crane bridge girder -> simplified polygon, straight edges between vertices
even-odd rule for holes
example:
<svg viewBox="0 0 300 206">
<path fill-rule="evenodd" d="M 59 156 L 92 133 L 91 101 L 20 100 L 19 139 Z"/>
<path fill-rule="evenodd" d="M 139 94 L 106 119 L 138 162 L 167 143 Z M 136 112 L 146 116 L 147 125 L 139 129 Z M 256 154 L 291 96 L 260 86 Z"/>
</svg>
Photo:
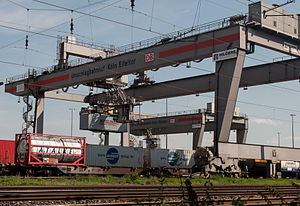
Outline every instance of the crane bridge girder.
<svg viewBox="0 0 300 206">
<path fill-rule="evenodd" d="M 75 85 L 84 84 L 90 82 L 102 80 L 109 78 L 158 68 L 172 65 L 184 62 L 211 57 L 213 53 L 222 51 L 233 48 L 240 48 L 245 49 L 245 39 L 242 30 L 243 27 L 239 25 L 235 25 L 224 28 L 221 30 L 215 30 L 199 34 L 189 37 L 162 43 L 138 50 L 118 55 L 101 60 L 85 64 L 80 65 L 63 70 L 56 71 L 51 73 L 29 78 L 14 82 L 10 82 L 5 85 L 5 92 L 20 96 L 28 94 L 28 89 L 29 87 L 33 94 L 40 92 L 44 92 Z"/>
</svg>

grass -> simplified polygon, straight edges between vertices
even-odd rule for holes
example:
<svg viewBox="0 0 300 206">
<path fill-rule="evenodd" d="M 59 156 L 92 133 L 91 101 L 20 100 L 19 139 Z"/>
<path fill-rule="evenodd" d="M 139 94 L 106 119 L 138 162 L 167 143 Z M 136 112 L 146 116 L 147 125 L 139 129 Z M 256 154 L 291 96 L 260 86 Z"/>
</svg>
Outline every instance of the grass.
<svg viewBox="0 0 300 206">
<path fill-rule="evenodd" d="M 91 175 L 89 176 L 78 176 L 73 179 L 64 178 L 56 179 L 49 179 L 35 178 L 15 176 L 6 177 L 0 178 L 0 186 L 27 185 L 34 185 L 38 186 L 47 185 L 90 185 L 113 184 L 136 184 L 145 185 L 149 184 L 164 185 L 180 185 L 180 178 L 169 178 L 147 177 L 142 177 L 138 175 L 126 175 L 122 177 L 118 177 L 109 175 L 105 176 L 99 176 Z M 202 178 L 192 178 L 190 182 L 194 185 L 201 185 L 205 184 L 208 180 L 214 185 L 221 184 L 225 185 L 236 184 L 259 184 L 268 185 L 291 184 L 295 183 L 300 185 L 300 180 L 292 179 L 265 179 L 243 178 L 238 178 L 222 177 L 218 175 L 215 175 L 208 179 Z"/>
</svg>

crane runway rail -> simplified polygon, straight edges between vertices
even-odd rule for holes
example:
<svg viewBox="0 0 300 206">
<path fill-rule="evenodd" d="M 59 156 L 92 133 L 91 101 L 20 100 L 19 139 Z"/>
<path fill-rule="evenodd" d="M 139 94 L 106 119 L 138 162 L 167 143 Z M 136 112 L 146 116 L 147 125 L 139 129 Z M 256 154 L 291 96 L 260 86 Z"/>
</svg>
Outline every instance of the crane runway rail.
<svg viewBox="0 0 300 206">
<path fill-rule="evenodd" d="M 72 201 L 93 200 L 96 205 L 114 205 L 116 200 L 121 201 L 117 204 L 123 203 L 136 205 L 143 204 L 143 205 L 152 204 L 157 201 L 164 199 L 170 204 L 175 204 L 184 201 L 182 197 L 188 198 L 188 187 L 177 185 L 172 186 L 150 185 L 101 185 L 93 186 L 87 185 L 89 186 L 0 186 L 0 203 L 14 204 L 16 202 L 31 201 L 43 202 L 48 201 L 67 201 L 65 202 Z M 262 205 L 271 203 L 276 205 L 289 204 L 292 202 L 300 203 L 300 186 L 295 184 L 293 185 L 272 185 L 268 186 L 264 185 L 226 185 L 204 186 L 196 185 L 192 187 L 196 194 L 199 203 L 204 202 L 213 201 L 215 205 L 221 204 L 226 205 L 230 204 L 234 201 L 243 201 L 245 205 Z"/>
</svg>

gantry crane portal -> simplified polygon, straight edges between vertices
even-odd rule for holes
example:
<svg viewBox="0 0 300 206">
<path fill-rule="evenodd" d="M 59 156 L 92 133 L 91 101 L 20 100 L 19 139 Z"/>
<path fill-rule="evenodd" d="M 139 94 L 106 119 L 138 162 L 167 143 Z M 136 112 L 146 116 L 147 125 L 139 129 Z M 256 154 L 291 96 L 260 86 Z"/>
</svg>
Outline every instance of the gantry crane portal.
<svg viewBox="0 0 300 206">
<path fill-rule="evenodd" d="M 260 65 L 243 71 L 244 60 L 246 55 L 254 52 L 255 45 L 282 52 L 298 58 L 300 54 L 299 27 L 299 16 L 286 12 L 278 7 L 259 2 L 249 5 L 249 16 L 240 15 L 228 18 L 198 27 L 194 27 L 124 47 L 100 58 L 94 57 L 91 62 L 72 66 L 67 65 L 64 60 L 53 70 L 44 72 L 38 75 L 34 74 L 19 78 L 8 79 L 5 88 L 5 92 L 20 96 L 31 95 L 36 98 L 35 132 L 43 133 L 43 108 L 45 93 L 54 90 L 82 84 L 88 85 L 92 83 L 97 86 L 99 81 L 103 81 L 109 78 L 119 78 L 124 75 L 142 72 L 182 63 L 212 57 L 215 62 L 215 73 L 206 76 L 192 77 L 194 85 L 188 85 L 194 88 L 184 92 L 180 90 L 168 88 L 154 94 L 152 88 L 160 88 L 164 83 L 149 85 L 140 85 L 125 90 L 117 88 L 118 98 L 112 99 L 112 93 L 97 94 L 86 97 L 86 102 L 92 104 L 122 106 L 124 100 L 128 106 L 125 110 L 132 109 L 135 103 L 151 99 L 180 96 L 188 94 L 215 91 L 215 116 L 214 147 L 218 156 L 218 142 L 228 142 L 231 125 L 239 87 L 271 83 L 279 81 L 286 81 L 299 78 L 299 71 L 293 67 L 291 71 L 284 67 L 286 62 L 274 63 L 285 75 L 281 75 L 269 70 L 267 65 Z M 182 88 L 189 84 L 189 78 L 171 81 L 171 83 L 183 83 Z M 290 60 L 288 67 L 299 66 L 299 59 Z M 266 8 L 270 8 L 265 16 Z M 278 18 L 278 12 L 283 14 Z M 205 84 L 199 80 L 205 79 Z M 172 90 L 168 95 L 166 90 Z M 265 75 L 258 77 L 259 73 Z M 129 115 L 125 111 L 124 115 Z"/>
</svg>

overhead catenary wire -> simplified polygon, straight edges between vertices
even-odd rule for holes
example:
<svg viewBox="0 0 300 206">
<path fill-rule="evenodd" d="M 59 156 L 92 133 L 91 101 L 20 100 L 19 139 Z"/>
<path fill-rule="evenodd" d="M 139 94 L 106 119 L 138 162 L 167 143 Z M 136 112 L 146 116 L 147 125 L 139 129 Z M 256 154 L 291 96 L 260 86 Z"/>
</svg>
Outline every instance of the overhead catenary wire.
<svg viewBox="0 0 300 206">
<path fill-rule="evenodd" d="M 73 14 L 73 9 L 71 12 L 71 16 L 70 29 L 70 33 L 72 36 L 74 31 L 74 27 Z"/>
<path fill-rule="evenodd" d="M 17 23 L 2 21 L 0 19 L 0 23 L 4 23 L 8 25 L 10 24 L 13 25 L 20 26 L 24 27 L 24 31 L 26 31 L 26 25 Z M 75 33 L 73 33 L 73 36 L 76 36 L 83 39 L 87 39 L 90 40 L 90 37 L 89 37 Z M 59 33 L 63 33 L 67 35 L 71 34 L 70 33 L 69 31 L 67 32 L 68 31 L 57 30 L 51 29 L 51 31 L 54 31 Z M 24 40 L 24 38 L 22 38 L 8 44 L 9 45 L 4 45 L 3 48 L 5 48 L 9 47 L 9 46 L 22 40 Z M 37 29 L 41 29 L 45 30 L 49 28 L 44 28 L 36 26 L 30 26 L 30 28 L 34 30 Z M 11 26 L 9 27 L 13 27 L 10 29 L 17 28 L 15 29 L 20 29 L 22 28 Z M 98 43 L 102 45 L 95 45 L 101 47 L 104 43 L 100 42 Z M 77 42 L 82 43 L 84 42 L 81 42 L 77 40 Z M 1 24 L 4 26 L 7 26 L 3 24 Z M 41 32 L 36 32 L 39 33 L 43 33 Z M 30 33 L 28 36 L 30 37 Z M 3 47 L 0 47 L 1 50 L 2 48 Z M 68 22 L 65 23 L 69 23 L 69 20 Z M 95 43 L 91 44 L 94 45 L 94 44 Z M 56 38 L 57 40 L 57 35 Z M 108 45 L 107 46 L 108 48 Z"/>
<path fill-rule="evenodd" d="M 150 24 L 149 29 L 151 32 L 153 19 L 154 9 L 154 0 L 152 0 L 152 7 L 151 11 Z"/>
<path fill-rule="evenodd" d="M 114 6 L 115 4 L 125 0 L 119 0 L 117 1 L 112 3 L 100 8 L 101 9 L 97 9 L 89 13 L 94 13 L 103 9 L 107 8 L 111 6 L 118 8 L 127 9 L 127 8 L 122 7 L 118 6 Z M 40 33 L 43 33 L 48 31 L 53 30 L 53 28 L 60 26 L 64 24 L 68 23 L 68 21 L 62 23 L 49 28 L 43 30 L 36 33 L 31 35 L 35 35 Z M 152 16 L 153 19 L 160 21 L 164 23 L 173 25 L 175 31 L 175 27 L 183 28 L 178 26 L 177 26 L 174 24 L 161 19 L 156 17 Z M 24 39 L 19 39 L 17 40 L 2 46 L 0 49 L 3 49 L 8 47 Z M 147 14 L 136 10 L 133 11 L 136 13 L 138 13 L 143 15 L 148 16 Z M 79 7 L 75 10 L 80 9 L 87 7 L 89 5 L 84 5 L 86 6 Z M 92 5 L 98 3 L 102 3 L 106 1 L 99 1 L 101 2 L 96 2 L 90 5 Z M 78 19 L 86 15 L 82 15 L 76 18 L 74 19 Z M 84 36 L 77 34 L 73 34 L 79 36 L 84 37 Z M 60 9 L 59 11 L 65 11 L 64 9 Z M 64 34 L 64 31 L 60 31 L 58 32 L 63 32 Z M 31 7 L 31 10 L 35 10 L 36 9 L 32 9 Z"/>
<path fill-rule="evenodd" d="M 90 27 L 90 31 L 91 39 L 92 44 L 94 44 L 93 28 L 92 18 L 93 17 L 89 16 Z M 89 14 L 91 14 L 90 5 L 90 0 L 88 0 L 89 8 L 88 6 L 89 10 Z"/>
<path fill-rule="evenodd" d="M 133 33 L 134 31 L 133 32 L 134 18 L 134 12 L 133 12 L 135 5 L 135 0 L 131 0 L 131 44 L 133 44 Z"/>
<path fill-rule="evenodd" d="M 6 61 L 2 60 L 0 60 L 0 63 L 13 65 L 25 67 L 30 68 L 44 69 L 44 67 L 33 65 L 24 64 L 13 62 Z"/>
<path fill-rule="evenodd" d="M 14 27 L 0 24 L 0 27 L 4 28 L 18 31 L 23 32 L 27 32 L 31 34 L 43 36 L 57 39 L 57 36 L 46 34 L 38 32 L 30 31 L 29 31 L 25 29 Z M 12 44 L 8 44 L 9 47 Z M 21 39 L 24 40 L 24 38 Z M 1 48 L 3 48 L 2 46 Z M 7 48 L 7 45 L 6 46 Z"/>
<path fill-rule="evenodd" d="M 18 3 L 11 0 L 6 0 L 9 2 L 22 8 L 27 9 L 29 9 L 27 7 L 23 5 Z"/>
<path fill-rule="evenodd" d="M 17 6 L 25 9 L 29 9 L 35 11 L 65 11 L 65 9 L 53 9 L 37 8 L 30 8 L 23 5 L 12 0 L 6 0 L 13 4 Z M 98 5 L 96 4 L 101 4 L 105 2 L 109 1 L 111 0 L 103 0 L 99 1 L 89 4 L 75 8 L 77 9 L 75 10 L 82 9 L 93 6 Z"/>
<path fill-rule="evenodd" d="M 228 9 L 229 10 L 241 13 L 244 13 L 239 10 L 233 9 L 235 8 L 225 6 L 224 3 L 225 2 L 221 2 L 224 4 L 221 4 L 217 3 L 212 0 L 206 0 L 206 1 L 219 7 Z"/>
<path fill-rule="evenodd" d="M 27 54 L 28 44 L 29 46 L 29 41 L 28 36 L 30 31 L 29 20 L 29 11 L 30 11 L 27 7 L 26 12 L 27 10 L 27 30 L 25 38 L 25 49 L 23 63 L 24 65 L 26 62 Z"/>
<path fill-rule="evenodd" d="M 198 1 L 195 14 L 192 27 L 196 26 L 195 25 L 195 24 L 198 25 L 199 24 L 200 14 L 201 4 L 201 0 L 198 0 Z"/>
<path fill-rule="evenodd" d="M 132 25 L 125 23 L 110 19 L 103 17 L 98 16 L 91 14 L 90 14 L 76 10 L 75 10 L 61 6 L 60 6 L 46 2 L 38 0 L 31 0 L 37 2 L 38 2 L 42 4 L 48 5 L 50 6 L 59 8 L 75 12 L 76 13 L 85 15 L 89 16 L 102 20 L 114 23 L 125 26 L 130 27 L 144 31 L 149 32 L 156 34 L 160 34 L 161 35 L 162 33 L 154 31 L 150 31 L 147 29 L 140 27 Z"/>
<path fill-rule="evenodd" d="M 68 23 L 69 23 L 69 21 L 65 21 L 65 22 L 59 24 L 46 29 L 44 29 L 41 31 L 31 34 L 31 36 L 37 35 L 41 34 L 41 35 L 45 32 L 52 30 L 52 29 Z M 95 10 L 90 13 L 94 13 L 109 7 L 122 1 L 125 1 L 123 0 L 118 0 L 110 4 Z M 1 47 L 0 48 L 1 49 L 7 48 L 8 47 L 20 41 L 24 40 L 24 38 L 22 38 L 17 40 L 16 40 L 5 45 Z M 83 17 L 86 15 L 82 15 L 76 18 L 74 19 L 78 19 Z"/>
<path fill-rule="evenodd" d="M 146 17 L 150 18 L 150 22 L 152 18 L 152 21 L 155 20 L 160 22 L 166 24 L 170 25 L 174 27 L 183 28 L 183 27 L 177 25 L 171 22 L 167 21 L 164 19 L 156 17 L 154 15 L 152 16 L 147 14 L 147 13 L 134 9 L 133 11 L 134 13 L 142 15 Z M 112 6 L 112 7 L 121 9 L 129 11 L 131 11 L 131 9 L 121 6 Z M 152 3 L 153 7 L 154 9 L 154 6 Z"/>
</svg>

